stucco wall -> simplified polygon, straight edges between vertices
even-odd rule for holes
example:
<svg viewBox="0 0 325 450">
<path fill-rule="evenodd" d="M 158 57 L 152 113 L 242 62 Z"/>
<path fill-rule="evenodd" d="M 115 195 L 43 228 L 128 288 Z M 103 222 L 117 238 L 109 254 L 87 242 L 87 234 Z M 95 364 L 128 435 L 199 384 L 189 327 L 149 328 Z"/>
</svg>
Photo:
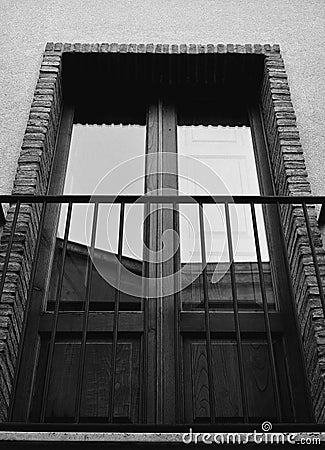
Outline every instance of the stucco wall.
<svg viewBox="0 0 325 450">
<path fill-rule="evenodd" d="M 0 5 L 0 159 L 0 193 L 11 192 L 20 147 L 26 125 L 43 51 L 47 41 L 73 42 L 200 43 L 279 43 L 285 62 L 302 142 L 314 194 L 325 194 L 324 158 L 325 148 L 325 133 L 323 121 L 325 114 L 325 59 L 323 45 L 325 38 L 325 0 L 140 0 L 1 0 Z"/>
</svg>

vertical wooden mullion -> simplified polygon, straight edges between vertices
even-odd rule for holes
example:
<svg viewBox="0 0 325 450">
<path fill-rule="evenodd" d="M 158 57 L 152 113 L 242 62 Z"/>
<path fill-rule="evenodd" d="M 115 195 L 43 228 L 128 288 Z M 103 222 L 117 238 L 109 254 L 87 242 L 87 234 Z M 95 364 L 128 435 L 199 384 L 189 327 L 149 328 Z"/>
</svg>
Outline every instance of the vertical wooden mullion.
<svg viewBox="0 0 325 450">
<path fill-rule="evenodd" d="M 152 207 L 149 203 L 145 210 L 145 227 L 144 232 L 145 240 L 144 244 L 145 272 L 147 277 L 145 290 L 147 295 L 145 308 L 146 318 L 144 337 L 147 356 L 144 366 L 147 387 L 147 391 L 143 393 L 143 400 L 145 404 L 146 417 L 144 418 L 146 423 L 155 423 L 156 419 L 157 395 L 157 388 L 156 384 L 157 372 L 157 304 L 154 298 L 151 298 L 152 284 L 150 279 L 156 277 L 156 265 L 152 263 L 149 250 L 156 251 L 157 247 L 156 230 L 157 224 L 155 215 L 151 214 Z M 158 111 L 157 104 L 151 104 L 148 111 L 147 126 L 146 160 L 145 175 L 145 193 L 149 196 L 151 191 L 155 192 L 158 188 L 157 173 L 158 169 L 157 164 L 157 160 L 153 155 L 157 154 L 158 142 Z"/>
<path fill-rule="evenodd" d="M 162 262 L 160 254 L 159 259 L 151 260 L 147 263 L 147 276 L 156 281 L 149 281 L 149 292 L 152 297 L 147 300 L 147 316 L 148 326 L 147 349 L 148 354 L 147 375 L 147 422 L 152 423 L 170 424 L 175 423 L 176 412 L 175 403 L 175 313 L 175 296 L 170 294 L 171 280 L 166 281 L 166 277 L 174 273 L 174 258 Z M 153 154 L 147 159 L 146 170 L 146 194 L 150 196 L 150 191 L 154 195 L 176 193 L 177 189 L 176 162 L 176 117 L 174 107 L 162 100 L 156 100 L 149 108 L 148 123 L 147 154 Z M 151 214 L 146 224 L 147 234 L 147 244 L 151 251 L 158 252 L 162 247 L 162 237 L 164 232 L 169 229 L 173 229 L 175 218 L 172 205 L 160 204 L 152 204 L 146 212 Z M 175 153 L 175 158 L 171 158 L 167 153 Z"/>
<path fill-rule="evenodd" d="M 174 265 L 176 258 L 172 257 L 161 263 L 161 272 L 163 277 L 162 284 L 162 334 L 161 339 L 163 350 L 163 414 L 163 423 L 167 423 L 174 424 L 176 420 L 176 408 L 179 412 L 180 405 L 176 405 L 177 380 L 179 381 L 179 354 L 176 350 L 177 344 L 175 332 L 175 314 L 177 314 L 175 307 L 176 296 L 172 294 L 174 287 L 173 280 L 175 268 Z M 162 117 L 162 177 L 161 181 L 162 189 L 162 193 L 172 196 L 176 195 L 178 186 L 177 179 L 176 120 L 176 113 L 174 104 L 164 100 L 161 107 Z M 162 210 L 162 234 L 168 230 L 174 230 L 174 219 L 173 204 L 165 204 Z"/>
</svg>

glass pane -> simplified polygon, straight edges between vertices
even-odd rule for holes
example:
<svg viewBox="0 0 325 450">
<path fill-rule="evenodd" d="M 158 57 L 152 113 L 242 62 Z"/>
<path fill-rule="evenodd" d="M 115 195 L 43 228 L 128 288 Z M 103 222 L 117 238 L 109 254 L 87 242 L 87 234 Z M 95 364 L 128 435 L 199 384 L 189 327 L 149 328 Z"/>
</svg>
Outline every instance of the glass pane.
<svg viewBox="0 0 325 450">
<path fill-rule="evenodd" d="M 73 128 L 64 192 L 66 194 L 88 194 L 97 193 L 110 195 L 127 194 L 140 195 L 144 193 L 144 160 L 143 156 L 145 151 L 145 126 L 135 125 L 85 125 L 75 124 Z"/>
<path fill-rule="evenodd" d="M 179 190 L 181 195 L 224 195 L 231 199 L 231 196 L 260 195 L 255 158 L 250 127 L 246 126 L 194 125 L 178 126 L 179 177 Z M 262 301 L 250 205 L 230 204 L 229 208 L 231 237 L 237 294 L 240 308 L 261 308 Z M 226 223 L 225 208 L 223 204 L 204 205 L 205 250 L 206 254 L 209 302 L 211 307 L 222 308 L 232 307 L 232 282 L 230 274 L 230 264 L 228 236 Z M 187 271 L 192 272 L 198 260 L 190 260 L 188 256 L 190 246 L 200 246 L 200 237 L 199 228 L 193 225 L 193 217 L 188 216 L 188 220 L 180 220 L 181 260 L 182 264 L 187 266 Z M 269 257 L 262 206 L 257 204 L 255 208 L 267 295 L 269 302 L 274 305 L 274 299 L 271 278 Z M 193 289 L 202 299 L 202 276 L 193 283 Z M 201 302 L 197 298 L 196 305 Z"/>
<path fill-rule="evenodd" d="M 64 194 L 87 195 L 142 195 L 144 191 L 144 182 L 145 126 L 135 125 L 86 125 L 74 124 L 73 129 L 64 189 Z M 100 204 L 98 210 L 98 215 L 94 255 L 92 262 L 91 299 L 91 309 L 110 309 L 114 308 L 115 290 L 112 281 L 116 279 L 119 220 L 120 205 Z M 90 262 L 91 229 L 93 221 L 94 205 L 74 204 L 69 234 L 61 300 L 64 309 L 82 309 L 86 296 L 87 273 Z M 125 217 L 122 264 L 132 268 L 122 273 L 122 283 L 127 284 L 123 279 L 132 277 L 133 270 L 142 271 L 142 236 L 141 225 L 143 214 L 141 207 L 126 205 Z M 54 257 L 54 273 L 52 277 L 48 308 L 53 308 L 58 279 L 57 275 L 59 267 L 62 262 L 62 250 L 67 209 L 67 205 L 62 205 L 58 227 L 56 249 Z M 122 289 L 121 304 L 127 303 L 131 309 L 139 308 L 139 299 L 130 295 Z M 138 292 L 134 289 L 134 296 Z"/>
</svg>

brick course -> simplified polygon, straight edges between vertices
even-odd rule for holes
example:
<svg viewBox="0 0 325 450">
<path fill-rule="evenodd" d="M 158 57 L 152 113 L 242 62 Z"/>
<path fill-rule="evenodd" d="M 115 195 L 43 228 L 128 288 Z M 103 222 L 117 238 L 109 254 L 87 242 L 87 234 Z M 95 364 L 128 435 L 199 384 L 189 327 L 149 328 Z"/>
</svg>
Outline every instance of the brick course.
<svg viewBox="0 0 325 450">
<path fill-rule="evenodd" d="M 264 79 L 260 96 L 261 100 L 268 146 L 277 195 L 309 195 L 311 191 L 306 169 L 285 69 L 278 45 L 243 44 L 183 44 L 179 45 L 96 43 L 47 43 L 42 62 L 19 159 L 13 194 L 46 194 L 62 106 L 62 53 L 139 53 L 186 54 L 193 55 L 205 53 L 258 54 L 264 61 Z M 316 421 L 320 423 L 325 423 L 325 326 L 313 264 L 301 207 L 282 205 L 281 216 L 287 248 L 297 311 Z M 26 309 L 26 302 L 39 219 L 41 209 L 33 205 L 22 205 L 19 216 L 0 306 L 0 365 L 2 375 L 0 379 L 0 420 L 4 421 L 7 417 L 11 390 Z M 319 259 L 321 274 L 325 275 L 325 257 L 313 207 L 308 207 L 309 215 L 316 249 Z M 15 208 L 11 207 L 8 212 L 0 247 L 0 269 L 2 268 Z"/>
</svg>

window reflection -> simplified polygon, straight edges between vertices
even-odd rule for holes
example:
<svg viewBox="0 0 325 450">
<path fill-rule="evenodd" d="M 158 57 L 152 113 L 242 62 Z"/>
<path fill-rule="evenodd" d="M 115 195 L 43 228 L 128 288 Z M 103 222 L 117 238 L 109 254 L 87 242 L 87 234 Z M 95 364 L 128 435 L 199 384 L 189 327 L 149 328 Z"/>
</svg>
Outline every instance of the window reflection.
<svg viewBox="0 0 325 450">
<path fill-rule="evenodd" d="M 64 189 L 64 194 L 85 195 L 142 195 L 144 191 L 144 176 L 145 126 L 135 125 L 86 125 L 74 124 L 73 129 Z M 86 296 L 87 268 L 90 263 L 89 250 L 94 209 L 93 205 L 75 204 L 72 213 L 61 298 L 63 309 L 83 309 Z M 116 260 L 119 224 L 119 205 L 101 204 L 98 209 L 98 215 L 91 281 L 91 309 L 113 309 L 115 290 L 107 281 L 116 277 Z M 132 273 L 142 271 L 142 229 L 143 207 L 130 205 L 126 207 L 126 217 L 123 238 L 122 264 Z M 52 279 L 50 284 L 48 308 L 53 307 L 57 285 L 57 277 L 61 258 L 66 216 L 67 205 L 62 205 L 59 221 Z M 139 309 L 139 298 L 124 294 L 121 290 L 121 309 Z M 135 285 L 134 296 L 140 292 L 139 287 Z M 128 280 L 121 279 L 121 283 L 128 283 Z"/>
<path fill-rule="evenodd" d="M 181 195 L 224 195 L 230 198 L 234 195 L 260 195 L 251 131 L 248 126 L 205 126 L 201 125 L 191 126 L 184 125 L 177 128 L 179 161 L 179 190 Z M 241 308 L 262 308 L 262 300 L 250 206 L 249 204 L 238 205 L 230 204 L 229 208 L 231 232 L 231 241 L 234 257 L 237 295 Z M 209 287 L 208 292 L 210 307 L 224 308 L 230 305 L 232 301 L 228 236 L 226 224 L 225 207 L 221 204 L 204 205 L 205 245 L 208 283 Z M 193 278 L 196 271 L 200 272 L 202 261 L 200 249 L 201 241 L 197 218 L 196 208 L 181 207 L 180 212 L 181 262 Z M 274 300 L 264 218 L 261 204 L 255 206 L 259 232 L 259 239 L 268 301 L 274 305 Z M 186 308 L 203 305 L 202 280 L 199 276 L 183 293 L 183 303 Z M 188 210 L 186 214 L 182 214 L 184 208 Z"/>
</svg>

